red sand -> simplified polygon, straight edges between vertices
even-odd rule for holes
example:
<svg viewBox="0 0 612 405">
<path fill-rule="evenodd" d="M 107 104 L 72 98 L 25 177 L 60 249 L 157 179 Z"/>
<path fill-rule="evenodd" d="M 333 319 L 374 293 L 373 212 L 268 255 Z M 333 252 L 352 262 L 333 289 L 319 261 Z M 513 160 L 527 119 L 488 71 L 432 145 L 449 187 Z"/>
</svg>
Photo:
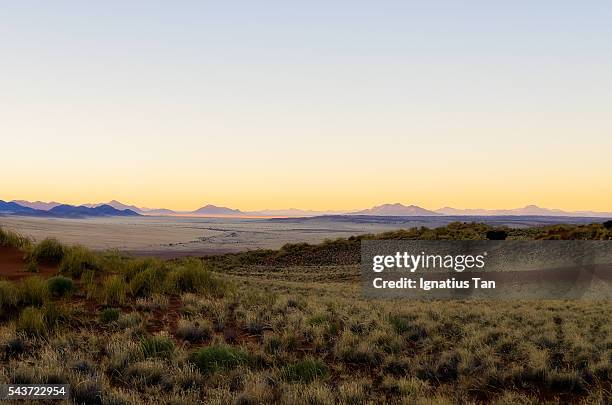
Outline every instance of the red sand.
<svg viewBox="0 0 612 405">
<path fill-rule="evenodd" d="M 0 279 L 17 280 L 27 277 L 38 276 L 45 278 L 51 277 L 57 274 L 57 268 L 46 265 L 39 265 L 39 272 L 35 273 L 25 272 L 26 264 L 23 252 L 19 251 L 18 249 L 5 247 L 0 247 Z"/>
</svg>

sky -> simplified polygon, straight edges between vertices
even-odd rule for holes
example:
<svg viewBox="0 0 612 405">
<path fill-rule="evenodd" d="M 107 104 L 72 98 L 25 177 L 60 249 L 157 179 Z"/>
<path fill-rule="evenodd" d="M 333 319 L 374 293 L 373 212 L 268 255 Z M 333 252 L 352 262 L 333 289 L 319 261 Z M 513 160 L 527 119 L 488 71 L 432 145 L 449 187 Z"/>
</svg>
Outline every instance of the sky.
<svg viewBox="0 0 612 405">
<path fill-rule="evenodd" d="M 141 206 L 189 210 L 209 203 L 248 210 L 271 208 L 352 209 L 397 202 L 432 208 L 512 208 L 531 204 L 560 209 L 612 211 L 612 2 L 528 1 L 499 2 L 483 1 L 207 1 L 33 1 L 3 2 L 0 21 L 0 199 L 52 200 L 75 204 L 116 200 Z"/>
</svg>

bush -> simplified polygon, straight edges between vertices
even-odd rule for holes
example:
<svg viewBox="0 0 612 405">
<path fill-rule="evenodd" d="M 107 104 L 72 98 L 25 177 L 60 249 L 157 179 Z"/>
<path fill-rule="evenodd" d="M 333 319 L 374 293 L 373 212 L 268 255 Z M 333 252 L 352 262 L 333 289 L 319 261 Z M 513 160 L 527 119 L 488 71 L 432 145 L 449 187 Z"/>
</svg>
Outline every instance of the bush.
<svg viewBox="0 0 612 405">
<path fill-rule="evenodd" d="M 66 249 L 64 247 L 57 239 L 53 238 L 46 238 L 34 247 L 31 253 L 31 258 L 38 263 L 56 265 L 60 263 L 64 257 Z"/>
<path fill-rule="evenodd" d="M 136 297 L 147 297 L 155 293 L 162 292 L 167 270 L 160 266 L 156 266 L 152 267 L 148 267 L 132 276 L 134 277 L 130 280 L 129 287 L 131 294 Z"/>
<path fill-rule="evenodd" d="M 17 305 L 20 299 L 20 295 L 14 284 L 8 281 L 4 280 L 0 280 L 0 308 L 13 307 Z"/>
<path fill-rule="evenodd" d="M 121 276 L 114 275 L 105 279 L 102 286 L 102 294 L 105 304 L 110 305 L 121 305 L 125 302 L 126 290 L 126 286 L 125 282 Z"/>
<path fill-rule="evenodd" d="M 203 348 L 191 354 L 189 358 L 190 362 L 194 364 L 202 373 L 214 373 L 220 370 L 230 370 L 248 362 L 248 355 L 240 348 L 223 344 L 219 344 Z"/>
<path fill-rule="evenodd" d="M 212 325 L 207 321 L 203 320 L 191 321 L 183 319 L 179 320 L 176 332 L 176 336 L 193 343 L 194 342 L 199 342 L 210 339 L 213 334 Z"/>
<path fill-rule="evenodd" d="M 329 371 L 324 362 L 319 359 L 307 358 L 287 366 L 281 372 L 284 379 L 291 382 L 309 383 L 317 379 L 323 378 L 328 375 Z"/>
<path fill-rule="evenodd" d="M 20 314 L 16 326 L 18 331 L 22 331 L 30 335 L 37 336 L 47 336 L 47 327 L 45 321 L 44 312 L 40 309 L 33 307 L 26 307 Z"/>
<path fill-rule="evenodd" d="M 100 314 L 100 321 L 103 323 L 108 323 L 116 321 L 119 319 L 120 313 L 119 309 L 113 308 L 105 308 Z"/>
<path fill-rule="evenodd" d="M 67 274 L 74 278 L 79 278 L 83 272 L 90 270 L 96 272 L 101 270 L 100 262 L 97 256 L 89 250 L 80 246 L 74 246 L 67 250 L 58 270 L 62 273 Z"/>
<path fill-rule="evenodd" d="M 193 258 L 189 258 L 181 261 L 176 268 L 169 273 L 166 279 L 166 291 L 172 293 L 196 292 L 205 293 L 215 296 L 223 296 L 227 289 L 227 284 L 221 280 L 214 277 L 212 273 L 205 268 L 201 260 Z"/>
<path fill-rule="evenodd" d="M 49 297 L 49 291 L 47 283 L 42 278 L 36 277 L 27 277 L 29 278 L 22 279 L 18 287 L 18 291 L 17 293 L 21 304 L 26 306 L 30 305 L 35 306 L 42 306 L 46 302 Z"/>
<path fill-rule="evenodd" d="M 50 292 L 52 296 L 57 297 L 62 297 L 71 293 L 74 289 L 74 284 L 72 279 L 66 277 L 60 276 L 56 276 L 47 280 L 47 285 Z"/>
<path fill-rule="evenodd" d="M 491 230 L 486 232 L 486 238 L 489 240 L 506 240 L 508 235 L 506 231 L 502 230 Z"/>
<path fill-rule="evenodd" d="M 171 355 L 174 350 L 175 346 L 173 341 L 169 338 L 164 336 L 153 336 L 151 337 L 147 337 L 142 340 L 140 346 L 143 354 L 145 358 L 157 357 L 162 358 L 167 358 Z"/>
<path fill-rule="evenodd" d="M 609 220 L 605 222 L 604 221 L 603 225 L 606 229 L 611 230 L 612 230 L 612 220 Z"/>
<path fill-rule="evenodd" d="M 0 247 L 10 247 L 20 249 L 28 249 L 31 245 L 31 241 L 27 238 L 17 233 L 9 231 L 3 230 L 5 229 L 0 228 Z"/>
</svg>

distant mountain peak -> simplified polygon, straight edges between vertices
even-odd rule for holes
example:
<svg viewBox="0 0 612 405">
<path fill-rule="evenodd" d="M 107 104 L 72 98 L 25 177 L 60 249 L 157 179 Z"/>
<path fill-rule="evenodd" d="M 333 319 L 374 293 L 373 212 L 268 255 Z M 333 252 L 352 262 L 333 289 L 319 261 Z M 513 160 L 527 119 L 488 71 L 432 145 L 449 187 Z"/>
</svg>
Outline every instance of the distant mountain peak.
<svg viewBox="0 0 612 405">
<path fill-rule="evenodd" d="M 439 213 L 425 209 L 415 205 L 406 206 L 400 203 L 395 203 L 391 204 L 384 204 L 376 206 L 372 208 L 351 213 L 354 215 L 368 215 L 391 216 L 435 216 L 440 215 Z"/>
<path fill-rule="evenodd" d="M 208 204 L 196 210 L 191 212 L 191 214 L 203 215 L 220 216 L 226 216 L 239 215 L 243 214 L 242 211 L 225 207 L 213 205 L 214 204 Z"/>
<path fill-rule="evenodd" d="M 26 207 L 34 209 L 39 210 L 47 211 L 59 205 L 61 205 L 61 203 L 54 201 L 49 202 L 37 201 L 32 201 L 34 202 L 23 200 L 15 200 L 11 202 L 13 202 L 23 207 Z"/>
</svg>

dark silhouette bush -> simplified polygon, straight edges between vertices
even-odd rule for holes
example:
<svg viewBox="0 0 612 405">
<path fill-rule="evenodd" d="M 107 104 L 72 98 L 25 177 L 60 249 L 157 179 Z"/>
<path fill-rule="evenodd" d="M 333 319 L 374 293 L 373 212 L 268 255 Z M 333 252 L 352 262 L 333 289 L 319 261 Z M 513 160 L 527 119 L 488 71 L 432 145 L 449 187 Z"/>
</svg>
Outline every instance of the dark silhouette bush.
<svg viewBox="0 0 612 405">
<path fill-rule="evenodd" d="M 491 230 L 486 232 L 486 238 L 489 240 L 506 240 L 508 235 L 506 231 L 502 230 Z"/>
<path fill-rule="evenodd" d="M 603 224 L 606 229 L 611 230 L 612 230 L 612 220 L 609 220 L 603 223 Z"/>
</svg>

